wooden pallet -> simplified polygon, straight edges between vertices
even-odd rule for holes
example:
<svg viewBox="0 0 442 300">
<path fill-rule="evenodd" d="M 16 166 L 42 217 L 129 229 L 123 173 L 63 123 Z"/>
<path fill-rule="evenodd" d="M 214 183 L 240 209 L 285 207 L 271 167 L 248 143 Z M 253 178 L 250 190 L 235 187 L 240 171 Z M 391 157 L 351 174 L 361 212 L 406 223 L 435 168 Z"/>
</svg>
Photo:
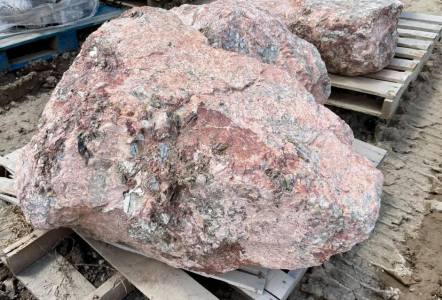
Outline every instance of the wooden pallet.
<svg viewBox="0 0 442 300">
<path fill-rule="evenodd" d="M 198 300 L 203 299 L 212 300 L 218 299 L 198 282 L 183 270 L 173 268 L 165 264 L 144 256 L 134 250 L 122 245 L 105 243 L 93 240 L 85 236 L 80 232 L 75 232 L 119 272 L 97 289 L 90 284 L 68 261 L 54 250 L 57 243 L 67 236 L 75 233 L 69 229 L 58 229 L 49 231 L 37 230 L 3 250 L 3 260 L 13 273 L 28 289 L 38 299 L 121 299 L 135 288 L 150 299 L 169 300 Z M 254 300 L 286 300 L 301 280 L 306 270 L 285 271 L 251 267 L 234 271 L 218 276 L 201 274 L 227 283 L 237 288 L 245 295 Z M 18 204 L 15 197 L 14 180 L 14 174 L 21 149 L 8 155 L 0 158 L 0 199 L 14 204 Z M 354 150 L 367 158 L 377 166 L 381 163 L 386 155 L 386 151 L 356 139 L 354 146 Z"/>
<path fill-rule="evenodd" d="M 202 276 L 219 280 L 229 284 L 237 289 L 245 295 L 254 300 L 286 300 L 290 294 L 301 280 L 306 270 L 297 270 L 291 271 L 275 270 L 253 267 L 246 267 L 241 269 L 219 275 L 212 275 L 193 272 Z M 163 295 L 153 293 L 158 289 L 154 289 L 150 286 L 146 287 L 145 280 L 137 281 L 141 273 L 144 273 L 151 268 L 152 264 L 157 265 L 164 265 L 167 269 L 171 268 L 154 260 L 147 258 L 135 250 L 115 244 L 108 244 L 92 240 L 77 232 L 86 241 L 113 266 L 127 277 L 125 277 L 149 298 L 166 299 Z M 129 263 L 133 260 L 137 261 L 136 267 Z M 194 299 L 185 297 L 180 298 L 173 297 L 172 299 Z M 188 276 L 190 276 L 181 269 L 180 272 Z M 172 272 L 179 272 L 176 268 Z M 185 291 L 190 291 L 186 287 Z M 143 276 L 150 276 L 146 274 Z"/>
<path fill-rule="evenodd" d="M 442 16 L 435 16 L 408 12 L 404 12 L 401 16 L 398 24 L 399 38 L 395 57 L 389 66 L 380 72 L 368 75 L 356 77 L 348 77 L 330 74 L 333 88 L 332 95 L 326 104 L 338 107 L 360 112 L 385 119 L 390 119 L 394 114 L 400 102 L 402 96 L 411 82 L 415 80 L 431 56 L 435 43 L 439 42 L 441 38 L 442 28 Z"/>
<path fill-rule="evenodd" d="M 134 290 L 134 286 L 117 272 L 109 279 L 98 288 L 96 288 L 63 257 L 54 250 L 55 246 L 64 238 L 70 235 L 72 231 L 68 229 L 55 229 L 57 230 L 47 231 L 37 230 L 21 239 L 3 250 L 2 261 L 7 265 L 10 270 L 37 299 L 54 300 L 60 299 L 71 300 L 79 300 L 77 299 L 90 300 L 109 299 L 118 300 L 122 299 Z"/>
<path fill-rule="evenodd" d="M 101 4 L 95 16 L 80 21 L 73 25 L 64 26 L 60 26 L 18 34 L 1 35 L 0 40 L 0 72 L 9 71 L 13 71 L 24 67 L 30 63 L 37 60 L 50 60 L 55 56 L 63 53 L 75 50 L 79 48 L 79 37 L 83 34 L 87 34 L 104 22 L 121 14 L 122 10 L 107 5 Z"/>
<path fill-rule="evenodd" d="M 199 300 L 199 299 L 216 300 L 217 298 L 183 270 L 173 268 L 165 264 L 136 253 L 79 235 L 111 265 L 119 272 L 97 289 L 82 276 L 66 259 L 54 250 L 57 244 L 65 238 L 75 233 L 71 230 L 63 228 L 49 231 L 37 230 L 3 250 L 3 261 L 11 271 L 37 299 L 122 299 L 136 287 L 141 292 L 150 299 Z M 303 272 L 289 274 L 280 270 L 266 270 L 265 274 L 258 268 L 248 268 L 249 273 L 234 271 L 223 275 L 210 277 L 223 281 L 237 287 L 252 299 L 261 299 L 268 294 L 267 300 L 286 299 L 303 276 Z M 255 282 L 263 281 L 262 287 Z"/>
</svg>

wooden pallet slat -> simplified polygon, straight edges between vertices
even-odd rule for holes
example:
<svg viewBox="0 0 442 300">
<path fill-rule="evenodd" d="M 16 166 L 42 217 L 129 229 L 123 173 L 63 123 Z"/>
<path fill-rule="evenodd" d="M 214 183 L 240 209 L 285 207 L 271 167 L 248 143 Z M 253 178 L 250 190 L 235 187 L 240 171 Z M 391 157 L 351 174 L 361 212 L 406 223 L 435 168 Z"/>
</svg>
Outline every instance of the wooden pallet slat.
<svg viewBox="0 0 442 300">
<path fill-rule="evenodd" d="M 256 293 L 261 294 L 264 292 L 264 288 L 266 283 L 266 277 L 261 277 L 241 271 L 240 269 L 233 271 L 218 275 L 207 274 L 203 274 L 198 272 L 193 272 L 200 275 L 206 277 L 216 279 L 227 283 L 233 286 Z"/>
<path fill-rule="evenodd" d="M 393 115 L 396 111 L 400 103 L 400 101 L 395 100 L 386 98 L 388 99 L 384 99 L 384 100 L 381 111 L 382 111 L 382 113 L 381 117 L 385 119 L 391 119 Z"/>
<path fill-rule="evenodd" d="M 95 288 L 63 257 L 53 250 L 55 246 L 59 241 L 72 232 L 70 229 L 57 229 L 50 231 L 38 230 L 23 238 L 3 250 L 3 255 L 2 259 L 11 271 L 26 287 L 37 299 L 53 300 L 60 299 L 73 300 L 80 299 L 92 292 Z"/>
<path fill-rule="evenodd" d="M 192 271 L 190 272 L 206 277 L 211 278 L 225 282 L 233 286 L 248 290 L 255 293 L 263 293 L 266 281 L 265 277 L 268 270 L 263 268 L 253 267 L 246 267 L 244 268 L 225 273 L 216 275 L 212 274 L 208 274 Z M 143 254 L 133 249 L 123 245 L 116 243 L 108 243 L 108 244 L 120 249 L 139 255 L 143 256 Z M 82 233 L 77 233 L 80 235 Z"/>
<path fill-rule="evenodd" d="M 359 112 L 377 117 L 381 117 L 382 115 L 381 109 L 381 105 L 370 99 L 365 95 L 361 95 L 357 97 L 353 95 L 347 94 L 342 94 L 334 95 L 332 94 L 327 101 L 326 104 L 336 107 Z"/>
<path fill-rule="evenodd" d="M 1 168 L 7 171 L 6 174 L 0 174 L 0 200 L 16 205 L 19 205 L 19 201 L 16 197 L 15 184 L 14 177 L 16 169 L 18 165 L 19 159 L 23 150 L 20 148 L 5 156 L 0 156 L 0 168 Z M 6 176 L 8 177 L 1 177 Z"/>
<path fill-rule="evenodd" d="M 387 154 L 386 150 L 375 146 L 357 139 L 356 138 L 353 144 L 353 148 L 356 152 L 362 156 L 367 158 L 369 160 L 377 167 L 382 163 Z"/>
<path fill-rule="evenodd" d="M 398 43 L 397 45 L 401 47 L 405 47 L 413 49 L 423 50 L 427 50 L 433 43 L 433 41 L 429 41 L 412 38 L 405 38 L 403 37 L 398 39 Z"/>
<path fill-rule="evenodd" d="M 119 300 L 123 298 L 135 288 L 127 280 L 118 273 L 114 274 L 113 276 L 97 289 L 62 256 L 54 250 L 56 245 L 64 238 L 74 233 L 72 230 L 61 228 L 49 231 L 43 230 L 37 230 L 26 236 L 4 249 L 2 259 L 9 269 L 25 286 L 37 299 L 46 300 L 56 300 L 60 299 L 73 300 Z"/>
<path fill-rule="evenodd" d="M 12 179 L 4 177 L 0 177 L 0 193 L 6 195 L 11 196 L 15 196 L 15 186 L 14 188 L 15 181 Z"/>
<path fill-rule="evenodd" d="M 395 98 L 401 88 L 401 84 L 393 82 L 388 82 L 362 77 L 350 77 L 335 75 L 330 75 L 332 86 L 339 88 L 365 93 L 382 97 L 389 98 Z"/>
<path fill-rule="evenodd" d="M 115 274 L 99 287 L 82 299 L 83 300 L 120 300 L 124 298 L 136 288 L 125 278 L 118 273 Z"/>
<path fill-rule="evenodd" d="M 388 67 L 390 69 L 404 71 L 413 71 L 419 64 L 419 60 L 412 60 L 408 59 L 400 58 L 395 57 L 392 61 Z"/>
<path fill-rule="evenodd" d="M 400 58 L 417 59 L 421 59 L 425 56 L 427 52 L 423 50 L 413 49 L 402 47 L 398 46 L 395 53 L 396 57 Z"/>
<path fill-rule="evenodd" d="M 35 262 L 16 276 L 37 299 L 52 300 L 64 299 L 67 300 L 76 300 L 81 299 L 95 290 L 95 287 L 88 281 L 63 257 L 55 252 L 50 252 Z"/>
<path fill-rule="evenodd" d="M 265 277 L 267 274 L 269 270 L 265 268 L 253 266 L 243 266 L 245 267 L 241 267 L 241 271 L 248 272 L 246 273 L 257 275 L 255 276 Z"/>
<path fill-rule="evenodd" d="M 139 290 L 150 299 L 173 300 L 197 300 L 201 299 L 212 300 L 218 299 L 182 270 L 173 268 L 161 262 L 130 252 L 122 250 L 110 245 L 90 239 L 81 236 L 85 241 L 102 256 Z"/>
<path fill-rule="evenodd" d="M 411 20 L 403 19 L 399 19 L 398 26 L 398 28 L 408 29 L 417 30 L 421 30 L 431 32 L 440 33 L 442 29 L 442 25 L 429 23 L 428 22 Z"/>
<path fill-rule="evenodd" d="M 401 17 L 402 19 L 406 19 L 418 21 L 422 21 L 428 23 L 433 23 L 442 25 L 442 16 L 433 15 L 421 13 L 412 12 L 404 11 L 403 13 L 402 11 Z"/>
<path fill-rule="evenodd" d="M 287 273 L 280 270 L 270 270 L 268 275 L 264 293 L 262 294 L 257 294 L 246 290 L 242 290 L 242 292 L 254 300 L 286 300 L 290 295 L 298 284 L 302 278 L 306 271 L 306 269 L 301 269 Z"/>
<path fill-rule="evenodd" d="M 23 238 L 5 249 L 3 259 L 13 274 L 18 274 L 25 269 L 31 264 L 48 253 L 48 252 L 54 248 L 56 244 L 73 231 L 68 229 L 60 228 L 49 232 L 42 230 L 35 231 L 30 235 Z"/>
<path fill-rule="evenodd" d="M 22 148 L 19 149 L 5 156 L 0 156 L 0 166 L 1 166 L 7 170 L 7 171 L 13 175 L 17 166 L 19 158 L 22 152 Z"/>
<path fill-rule="evenodd" d="M 438 38 L 438 34 L 433 32 L 429 32 L 417 30 L 406 29 L 402 28 L 398 28 L 398 32 L 400 37 L 407 38 L 418 38 L 426 40 L 430 40 L 432 41 Z"/>
<path fill-rule="evenodd" d="M 409 71 L 399 71 L 387 69 L 382 70 L 376 73 L 366 75 L 366 77 L 375 79 L 382 80 L 399 83 L 404 83 L 408 81 L 410 77 L 413 73 Z"/>
<path fill-rule="evenodd" d="M 0 200 L 14 205 L 19 205 L 18 199 L 14 197 L 13 197 L 3 194 L 0 193 Z"/>
</svg>

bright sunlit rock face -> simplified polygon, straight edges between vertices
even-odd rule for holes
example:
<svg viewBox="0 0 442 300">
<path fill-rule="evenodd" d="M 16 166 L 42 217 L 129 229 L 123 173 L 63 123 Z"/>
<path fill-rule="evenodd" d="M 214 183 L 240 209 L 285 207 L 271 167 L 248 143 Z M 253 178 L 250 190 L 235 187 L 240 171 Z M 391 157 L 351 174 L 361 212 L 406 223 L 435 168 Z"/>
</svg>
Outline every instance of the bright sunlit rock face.
<svg viewBox="0 0 442 300">
<path fill-rule="evenodd" d="M 17 177 L 20 204 L 28 220 L 37 228 L 74 227 L 97 239 L 123 244 L 173 266 L 212 273 L 229 271 L 244 265 L 257 265 L 277 269 L 294 269 L 320 264 L 334 254 L 345 251 L 369 236 L 378 215 L 382 176 L 369 161 L 352 151 L 353 135 L 348 126 L 328 109 L 316 102 L 311 94 L 285 69 L 248 56 L 212 47 L 202 33 L 184 24 L 171 12 L 150 8 L 139 8 L 127 12 L 121 17 L 105 24 L 87 39 L 80 53 L 55 90 L 43 114 L 39 131 L 25 148 Z"/>
</svg>

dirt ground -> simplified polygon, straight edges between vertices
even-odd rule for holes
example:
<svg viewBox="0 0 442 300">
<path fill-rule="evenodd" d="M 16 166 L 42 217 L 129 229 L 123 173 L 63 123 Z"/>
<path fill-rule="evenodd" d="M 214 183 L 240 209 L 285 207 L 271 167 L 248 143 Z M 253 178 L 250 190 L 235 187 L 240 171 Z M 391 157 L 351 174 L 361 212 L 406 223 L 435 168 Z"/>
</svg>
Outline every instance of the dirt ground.
<svg viewBox="0 0 442 300">
<path fill-rule="evenodd" d="M 431 109 L 424 110 L 422 103 L 429 102 L 442 104 L 442 51 L 440 46 L 433 58 L 433 67 L 426 68 L 422 74 L 406 94 L 397 116 L 388 125 L 378 119 L 359 114 L 336 110 L 351 126 L 358 138 L 368 141 L 391 151 L 392 155 L 381 167 L 385 175 L 384 196 L 390 200 L 403 199 L 416 202 L 412 204 L 404 202 L 412 213 L 406 216 L 397 216 L 389 211 L 385 212 L 388 218 L 399 218 L 397 232 L 404 232 L 405 239 L 394 242 L 405 259 L 404 265 L 412 270 L 410 280 L 404 283 L 382 263 L 371 261 L 375 267 L 367 266 L 367 271 L 346 279 L 348 269 L 355 269 L 355 265 L 346 266 L 341 262 L 350 262 L 357 261 L 359 253 L 350 253 L 333 259 L 322 267 L 312 268 L 306 276 L 299 290 L 294 293 L 292 299 L 410 299 L 432 300 L 442 299 L 442 213 L 431 209 L 431 203 L 442 201 L 441 191 L 442 171 L 442 119 L 431 115 Z M 40 63 L 18 73 L 0 76 L 0 156 L 26 145 L 37 128 L 40 115 L 49 99 L 52 90 L 76 54 L 74 53 L 58 58 L 54 63 Z M 12 207 L 0 203 L 0 248 L 28 233 L 31 229 L 19 220 L 23 220 L 19 212 Z M 4 266 L 0 266 L 0 299 L 33 299 L 30 295 L 13 279 Z M 407 10 L 442 15 L 442 0 L 404 0 Z M 78 252 L 82 246 L 78 244 L 71 247 L 66 243 L 63 249 L 75 264 L 80 265 L 95 255 L 91 253 L 80 261 Z M 209 286 L 222 299 L 239 299 L 235 292 L 210 281 Z M 406 156 L 415 152 L 413 147 L 420 147 L 414 134 L 427 130 L 428 146 L 414 156 Z M 92 282 L 101 283 L 109 274 L 103 271 L 89 271 L 83 266 L 84 271 Z M 416 169 L 405 168 L 409 160 L 419 160 Z M 371 284 L 366 288 L 367 283 L 356 276 L 370 276 Z M 423 181 L 416 179 L 419 172 L 424 172 Z M 428 174 L 420 168 L 422 164 L 428 166 Z M 370 290 L 370 294 L 360 291 L 361 286 Z M 417 118 L 420 122 L 415 122 L 418 112 L 427 113 Z M 410 141 L 416 139 L 416 143 L 403 143 L 404 138 Z M 434 110 L 434 114 L 442 113 L 440 108 Z M 358 285 L 353 284 L 354 277 L 359 281 Z M 131 299 L 141 298 L 139 294 Z"/>
<path fill-rule="evenodd" d="M 0 74 L 0 155 L 4 155 L 24 146 L 30 139 L 37 128 L 40 116 L 48 100 L 53 89 L 76 55 L 76 53 L 66 53 L 56 59 L 52 62 L 37 62 L 27 68 L 16 73 Z"/>
<path fill-rule="evenodd" d="M 401 126 L 407 126 L 408 115 L 416 114 L 415 110 L 423 106 L 418 102 L 430 100 L 433 104 L 438 103 L 438 107 L 434 107 L 433 111 L 434 115 L 438 114 L 440 118 L 434 118 L 430 115 L 422 116 L 420 123 L 411 125 L 430 132 L 438 147 L 434 149 L 428 148 L 422 151 L 433 152 L 431 160 L 423 160 L 423 164 L 430 165 L 430 172 L 426 175 L 430 186 L 424 199 L 414 199 L 424 203 L 423 217 L 421 225 L 416 232 L 411 232 L 403 248 L 403 252 L 413 272 L 414 283 L 406 286 L 391 277 L 381 276 L 387 285 L 395 286 L 401 290 L 400 299 L 408 300 L 417 299 L 437 300 L 442 299 L 442 210 L 432 208 L 432 203 L 441 203 L 442 199 L 442 119 L 440 115 L 440 108 L 442 104 L 442 45 L 438 45 L 433 56 L 433 67 L 427 69 L 413 85 L 406 95 L 405 104 L 402 108 L 403 117 L 399 119 Z M 409 3 L 412 10 L 433 12 L 441 16 L 442 12 L 442 1 L 404 1 Z M 381 133 L 382 138 L 394 136 L 396 132 L 388 129 Z"/>
<path fill-rule="evenodd" d="M 423 165 L 429 165 L 430 172 L 425 174 L 428 184 L 425 188 L 422 184 L 423 196 L 417 196 L 414 200 L 423 204 L 423 209 L 420 213 L 422 217 L 420 226 L 414 231 L 410 231 L 404 244 L 401 249 L 408 264 L 413 271 L 411 284 L 403 284 L 393 277 L 385 273 L 381 273 L 380 279 L 384 281 L 384 285 L 400 288 L 400 299 L 410 300 L 415 299 L 442 300 L 442 258 L 440 254 L 442 249 L 442 211 L 438 209 L 432 209 L 432 203 L 441 203 L 442 199 L 441 191 L 442 185 L 442 131 L 441 117 L 436 121 L 432 119 L 424 119 L 428 116 L 422 116 L 420 124 L 409 123 L 409 115 L 415 113 L 412 111 L 420 107 L 419 101 L 430 99 L 439 104 L 434 113 L 438 114 L 442 99 L 442 49 L 440 45 L 435 51 L 434 60 L 435 67 L 431 68 L 427 67 L 405 96 L 405 100 L 398 113 L 403 115 L 396 120 L 397 124 L 393 127 L 378 125 L 376 129 L 375 135 L 385 146 L 390 147 L 397 153 L 406 152 L 410 150 L 402 148 L 400 143 L 394 142 L 403 138 L 401 131 L 407 130 L 409 126 L 416 127 L 420 130 L 426 130 L 431 132 L 432 138 L 439 148 L 433 149 L 423 149 L 420 155 L 424 156 L 424 152 L 430 153 L 430 159 L 422 159 Z M 416 170 L 409 170 L 395 178 L 387 175 L 384 185 L 394 186 L 396 180 L 400 181 L 402 176 L 411 178 Z M 384 168 L 399 167 L 393 164 Z M 418 182 L 410 182 L 410 184 L 418 185 Z M 400 185 L 397 190 L 400 192 Z"/>
<path fill-rule="evenodd" d="M 16 149 L 23 147 L 27 143 L 28 143 L 34 132 L 38 123 L 41 114 L 45 105 L 49 99 L 50 91 L 40 91 L 35 93 L 35 95 L 26 95 L 22 103 L 13 102 L 5 107 L 7 108 L 0 108 L 1 117 L 0 126 L 0 155 L 4 155 L 9 153 Z"/>
</svg>

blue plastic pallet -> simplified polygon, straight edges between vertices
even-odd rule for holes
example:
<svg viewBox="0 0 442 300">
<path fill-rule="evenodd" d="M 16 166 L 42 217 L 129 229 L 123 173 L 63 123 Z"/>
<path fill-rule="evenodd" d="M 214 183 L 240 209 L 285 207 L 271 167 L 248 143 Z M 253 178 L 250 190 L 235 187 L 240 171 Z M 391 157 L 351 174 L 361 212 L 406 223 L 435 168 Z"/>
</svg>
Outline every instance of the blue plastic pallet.
<svg viewBox="0 0 442 300">
<path fill-rule="evenodd" d="M 75 50 L 79 48 L 78 34 L 85 30 L 95 27 L 110 19 L 118 16 L 122 13 L 121 9 L 101 4 L 95 16 L 81 21 L 73 25 L 54 27 L 31 32 L 13 35 L 0 39 L 0 72 L 9 71 L 13 71 L 24 67 L 30 63 L 37 60 L 50 60 L 55 56 L 66 52 Z"/>
</svg>

